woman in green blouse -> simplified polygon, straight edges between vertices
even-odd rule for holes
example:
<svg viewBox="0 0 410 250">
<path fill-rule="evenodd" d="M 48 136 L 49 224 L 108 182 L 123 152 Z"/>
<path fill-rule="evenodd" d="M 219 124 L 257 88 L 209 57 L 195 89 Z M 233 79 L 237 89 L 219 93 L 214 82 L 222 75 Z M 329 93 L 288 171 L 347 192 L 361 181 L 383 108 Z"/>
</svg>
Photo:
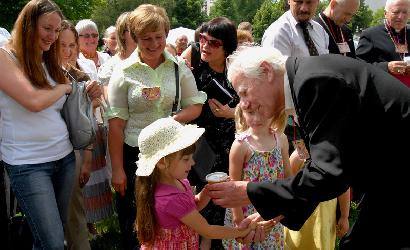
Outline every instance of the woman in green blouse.
<svg viewBox="0 0 410 250">
<path fill-rule="evenodd" d="M 129 24 L 131 35 L 136 42 L 138 47 L 130 57 L 122 62 L 114 71 L 109 84 L 108 95 L 110 110 L 108 115 L 109 123 L 109 148 L 112 164 L 112 184 L 117 194 L 117 206 L 124 249 L 132 249 L 137 245 L 135 233 L 133 229 L 136 213 L 134 193 L 136 164 L 138 157 L 137 139 L 141 130 L 151 123 L 160 118 L 171 116 L 173 104 L 176 92 L 176 83 L 179 83 L 179 97 L 178 112 L 172 117 L 178 121 L 184 123 L 191 121 L 200 116 L 202 105 L 206 100 L 206 94 L 197 90 L 195 80 L 190 70 L 183 62 L 179 62 L 171 55 L 165 49 L 167 35 L 170 28 L 169 20 L 164 9 L 154 5 L 142 4 L 129 15 Z M 179 79 L 175 79 L 175 67 L 178 67 Z"/>
</svg>

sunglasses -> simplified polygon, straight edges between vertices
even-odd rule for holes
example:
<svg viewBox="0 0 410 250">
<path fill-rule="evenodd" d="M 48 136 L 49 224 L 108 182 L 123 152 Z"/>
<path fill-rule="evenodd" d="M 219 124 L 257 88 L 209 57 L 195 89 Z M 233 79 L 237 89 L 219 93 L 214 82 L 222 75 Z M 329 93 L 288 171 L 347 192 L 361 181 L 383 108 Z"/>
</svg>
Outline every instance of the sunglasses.
<svg viewBox="0 0 410 250">
<path fill-rule="evenodd" d="M 216 49 L 224 45 L 223 44 L 222 42 L 218 40 L 212 39 L 207 38 L 205 35 L 201 34 L 199 34 L 199 40 L 201 44 L 203 44 L 207 43 L 208 45 L 209 46 Z"/>
<path fill-rule="evenodd" d="M 86 34 L 80 35 L 78 36 L 83 37 L 87 39 L 91 37 L 94 38 L 96 38 L 100 36 L 96 33 L 91 33 L 93 34 Z"/>
</svg>

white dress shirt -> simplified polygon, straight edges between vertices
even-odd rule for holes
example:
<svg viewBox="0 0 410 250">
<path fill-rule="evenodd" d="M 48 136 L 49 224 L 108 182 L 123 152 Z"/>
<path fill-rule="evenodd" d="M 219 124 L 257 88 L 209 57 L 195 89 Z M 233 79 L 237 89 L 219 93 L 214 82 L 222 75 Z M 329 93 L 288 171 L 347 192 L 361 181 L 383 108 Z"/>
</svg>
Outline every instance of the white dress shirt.
<svg viewBox="0 0 410 250">
<path fill-rule="evenodd" d="M 283 14 L 280 18 L 270 25 L 263 35 L 262 42 L 262 46 L 276 48 L 285 56 L 309 56 L 309 52 L 303 36 L 302 30 L 298 23 L 289 10 Z M 319 54 L 328 54 L 329 36 L 321 25 L 313 20 L 309 20 L 308 30 L 312 40 Z"/>
</svg>

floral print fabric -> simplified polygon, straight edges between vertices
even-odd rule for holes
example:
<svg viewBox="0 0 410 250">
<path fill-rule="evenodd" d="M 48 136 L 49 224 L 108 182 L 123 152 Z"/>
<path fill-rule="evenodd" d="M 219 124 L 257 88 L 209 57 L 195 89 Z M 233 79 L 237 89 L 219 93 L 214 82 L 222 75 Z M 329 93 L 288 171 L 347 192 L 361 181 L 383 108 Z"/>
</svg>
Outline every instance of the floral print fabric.
<svg viewBox="0 0 410 250">
<path fill-rule="evenodd" d="M 242 180 L 256 182 L 269 182 L 278 179 L 284 178 L 284 167 L 280 148 L 277 144 L 271 151 L 257 151 L 249 144 L 248 139 L 249 135 L 245 133 L 238 135 L 237 139 L 247 144 L 252 152 L 250 159 L 244 163 L 243 174 Z M 237 249 L 282 249 L 284 248 L 284 228 L 282 224 L 278 223 L 272 230 L 264 242 L 257 243 L 253 243 L 248 247 L 239 243 L 235 240 L 223 240 L 223 244 L 225 248 L 230 250 Z M 232 219 L 232 210 L 227 208 L 225 218 L 225 225 L 229 226 L 233 226 Z M 245 217 L 258 211 L 251 205 L 242 208 Z"/>
</svg>

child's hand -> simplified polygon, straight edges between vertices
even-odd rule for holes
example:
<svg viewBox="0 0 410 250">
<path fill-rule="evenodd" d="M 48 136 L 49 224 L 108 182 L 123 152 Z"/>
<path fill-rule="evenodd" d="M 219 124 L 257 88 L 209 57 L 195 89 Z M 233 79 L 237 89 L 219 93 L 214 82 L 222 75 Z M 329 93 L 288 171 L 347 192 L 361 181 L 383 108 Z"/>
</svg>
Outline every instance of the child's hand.
<svg viewBox="0 0 410 250">
<path fill-rule="evenodd" d="M 343 217 L 339 218 L 338 222 L 336 226 L 336 231 L 337 237 L 341 238 L 342 237 L 346 234 L 349 229 L 349 222 L 348 218 L 341 218 Z"/>
</svg>

